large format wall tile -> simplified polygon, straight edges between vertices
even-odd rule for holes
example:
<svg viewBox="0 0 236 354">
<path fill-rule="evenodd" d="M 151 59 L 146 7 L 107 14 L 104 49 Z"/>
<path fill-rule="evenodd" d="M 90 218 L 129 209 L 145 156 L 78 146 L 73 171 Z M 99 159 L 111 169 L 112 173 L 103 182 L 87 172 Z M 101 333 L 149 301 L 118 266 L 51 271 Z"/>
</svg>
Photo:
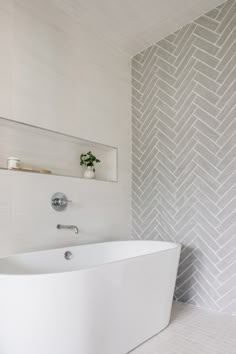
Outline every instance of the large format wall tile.
<svg viewBox="0 0 236 354">
<path fill-rule="evenodd" d="M 105 241 L 127 239 L 127 225 L 124 221 L 127 217 L 127 209 L 120 206 L 124 205 L 124 197 L 120 191 L 120 187 L 118 183 L 73 178 L 58 176 L 9 171 L 0 169 L 0 258 L 11 254 L 28 252 L 46 249 L 54 248 Z M 64 212 L 57 212 L 51 206 L 51 196 L 57 192 L 62 192 L 72 201 Z M 77 225 L 80 231 L 78 236 L 73 232 L 66 230 L 57 230 L 56 224 L 69 224 Z"/>
<path fill-rule="evenodd" d="M 12 117 L 11 97 L 12 89 L 12 73 L 11 69 L 12 55 L 12 46 L 11 48 L 13 38 L 12 23 L 12 0 L 4 1 L 5 0 L 0 0 L 0 46 L 1 50 L 0 59 L 0 117 Z"/>
<path fill-rule="evenodd" d="M 180 242 L 183 246 L 175 295 L 178 300 L 194 304 L 215 310 L 236 314 L 236 0 L 230 0 L 217 8 L 135 56 L 132 63 L 133 113 L 133 237 L 139 239 L 159 239 Z"/>
<path fill-rule="evenodd" d="M 126 55 L 112 46 L 74 18 L 59 8 L 55 1 L 27 0 L 0 0 L 0 116 L 22 122 L 117 147 L 119 152 L 117 159 L 118 173 L 118 183 L 113 183 L 71 178 L 12 172 L 0 170 L 0 257 L 17 252 L 24 252 L 75 244 L 96 242 L 119 239 L 128 239 L 130 235 L 131 152 L 130 63 Z M 62 213 L 57 213 L 50 207 L 50 199 L 53 194 L 62 191 L 74 202 Z M 0 136 L 0 155 L 5 156 L 2 162 L 6 165 L 6 157 L 13 154 L 14 147 L 3 143 L 9 139 L 2 129 Z M 52 156 L 51 163 L 55 166 L 57 158 L 54 154 L 55 146 L 49 146 L 32 138 L 32 144 L 41 144 L 41 151 L 44 156 Z M 56 229 L 57 223 L 74 224 L 80 228 L 79 238 L 69 231 Z M 57 150 L 63 151 L 59 157 L 66 163 L 71 160 L 71 154 L 63 144 Z M 26 145 L 23 143 L 17 154 L 20 159 L 25 156 Z M 104 168 L 106 161 L 101 155 L 102 162 L 100 168 Z M 36 166 L 40 156 L 33 154 Z M 10 138 L 16 140 L 16 135 Z"/>
</svg>

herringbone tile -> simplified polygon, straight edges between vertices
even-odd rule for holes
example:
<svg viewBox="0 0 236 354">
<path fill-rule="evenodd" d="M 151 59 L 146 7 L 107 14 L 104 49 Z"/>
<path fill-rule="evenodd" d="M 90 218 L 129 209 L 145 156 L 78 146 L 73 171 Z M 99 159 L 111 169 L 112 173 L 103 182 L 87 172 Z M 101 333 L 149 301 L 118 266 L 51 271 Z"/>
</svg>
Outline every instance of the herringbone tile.
<svg viewBox="0 0 236 354">
<path fill-rule="evenodd" d="M 133 237 L 139 239 L 159 239 L 179 242 L 183 244 L 175 295 L 176 299 L 212 309 L 236 315 L 236 0 L 230 0 L 211 11 L 134 57 L 132 62 L 133 114 Z"/>
</svg>

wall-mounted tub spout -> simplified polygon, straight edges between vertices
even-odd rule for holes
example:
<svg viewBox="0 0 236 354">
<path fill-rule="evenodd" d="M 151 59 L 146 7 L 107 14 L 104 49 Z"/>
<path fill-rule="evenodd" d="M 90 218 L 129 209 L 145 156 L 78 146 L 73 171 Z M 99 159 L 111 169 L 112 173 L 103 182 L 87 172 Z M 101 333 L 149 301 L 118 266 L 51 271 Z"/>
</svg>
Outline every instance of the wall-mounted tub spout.
<svg viewBox="0 0 236 354">
<path fill-rule="evenodd" d="M 79 232 L 79 230 L 77 226 L 73 225 L 64 225 L 58 224 L 57 227 L 57 229 L 65 229 L 74 230 L 74 231 L 77 235 Z"/>
</svg>

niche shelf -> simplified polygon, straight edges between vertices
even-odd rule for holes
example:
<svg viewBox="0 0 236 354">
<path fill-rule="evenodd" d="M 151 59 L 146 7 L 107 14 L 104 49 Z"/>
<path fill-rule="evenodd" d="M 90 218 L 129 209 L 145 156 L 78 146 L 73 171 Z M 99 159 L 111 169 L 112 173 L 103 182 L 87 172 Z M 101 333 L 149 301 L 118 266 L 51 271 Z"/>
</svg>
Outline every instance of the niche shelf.
<svg viewBox="0 0 236 354">
<path fill-rule="evenodd" d="M 117 157 L 118 151 L 116 147 L 109 146 L 68 135 L 18 122 L 4 118 L 0 118 L 0 169 L 7 169 L 7 158 L 13 156 L 20 158 L 22 168 L 30 168 L 37 171 L 48 170 L 54 175 L 83 178 L 84 167 L 80 167 L 80 154 L 92 151 L 101 162 L 96 165 L 96 180 L 100 180 L 113 182 L 117 182 Z M 25 173 L 36 173 L 35 171 L 29 171 Z"/>
</svg>

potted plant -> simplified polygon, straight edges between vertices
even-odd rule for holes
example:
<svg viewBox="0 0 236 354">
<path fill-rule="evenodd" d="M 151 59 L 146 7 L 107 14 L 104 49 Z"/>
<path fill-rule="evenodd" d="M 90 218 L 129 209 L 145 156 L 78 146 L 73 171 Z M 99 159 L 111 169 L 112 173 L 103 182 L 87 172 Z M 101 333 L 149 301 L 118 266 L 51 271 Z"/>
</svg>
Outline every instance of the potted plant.
<svg viewBox="0 0 236 354">
<path fill-rule="evenodd" d="M 100 163 L 101 162 L 98 158 L 97 160 L 96 156 L 90 151 L 85 154 L 81 154 L 80 157 L 80 164 L 81 166 L 85 166 L 86 168 L 84 172 L 84 178 L 92 179 L 96 177 L 95 172 L 95 167 L 94 167 L 96 163 Z"/>
</svg>

